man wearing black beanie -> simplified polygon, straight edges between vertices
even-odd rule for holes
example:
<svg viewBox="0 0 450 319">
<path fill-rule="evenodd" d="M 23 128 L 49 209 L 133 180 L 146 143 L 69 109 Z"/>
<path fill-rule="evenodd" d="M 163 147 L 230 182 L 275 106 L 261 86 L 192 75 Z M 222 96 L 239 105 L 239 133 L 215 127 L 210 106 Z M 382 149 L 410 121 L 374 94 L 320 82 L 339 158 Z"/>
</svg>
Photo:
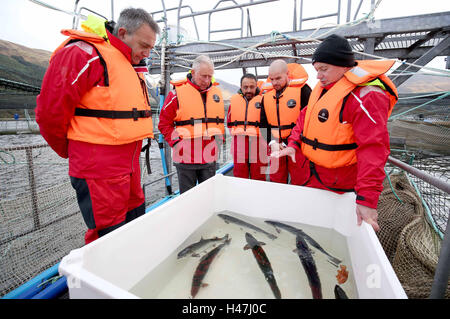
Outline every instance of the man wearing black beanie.
<svg viewBox="0 0 450 319">
<path fill-rule="evenodd" d="M 317 72 L 319 82 L 313 90 L 307 108 L 301 112 L 288 140 L 288 147 L 270 155 L 276 157 L 288 155 L 292 158 L 300 153 L 304 155 L 304 160 L 309 163 L 310 172 L 306 186 L 324 189 L 339 193 L 356 192 L 356 213 L 358 226 L 364 221 L 372 226 L 375 231 L 379 230 L 377 208 L 378 198 L 383 188 L 382 183 L 385 176 L 384 168 L 389 154 L 389 136 L 387 128 L 387 120 L 397 100 L 397 91 L 394 85 L 385 74 L 394 64 L 394 60 L 367 60 L 355 61 L 351 46 L 345 38 L 334 34 L 325 38 L 316 49 L 312 57 L 312 63 Z"/>
<path fill-rule="evenodd" d="M 331 64 L 337 66 L 348 67 L 352 67 L 356 65 L 353 52 L 350 45 L 346 39 L 338 35 L 332 34 L 323 40 L 317 48 L 314 53 L 312 57 L 312 64 L 317 62 L 321 62 Z"/>
</svg>

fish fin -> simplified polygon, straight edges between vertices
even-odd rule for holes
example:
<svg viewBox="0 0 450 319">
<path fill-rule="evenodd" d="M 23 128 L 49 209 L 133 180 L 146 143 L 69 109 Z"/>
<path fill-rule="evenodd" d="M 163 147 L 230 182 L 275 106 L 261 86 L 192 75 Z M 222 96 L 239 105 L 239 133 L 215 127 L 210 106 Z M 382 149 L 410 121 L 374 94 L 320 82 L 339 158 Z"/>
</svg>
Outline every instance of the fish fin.
<svg viewBox="0 0 450 319">
<path fill-rule="evenodd" d="M 194 253 L 190 256 L 195 257 L 199 257 L 201 256 L 197 253 Z"/>
<path fill-rule="evenodd" d="M 202 282 L 201 287 L 206 287 L 210 284 L 204 283 L 203 283 Z"/>
<path fill-rule="evenodd" d="M 338 264 L 335 263 L 329 259 L 327 259 L 328 262 L 335 267 L 338 268 Z"/>
<path fill-rule="evenodd" d="M 297 254 L 298 254 L 299 250 L 296 248 L 292 251 Z"/>
<path fill-rule="evenodd" d="M 250 248 L 249 244 L 247 244 L 242 248 L 245 250 L 251 249 Z"/>
<path fill-rule="evenodd" d="M 260 245 L 265 245 L 267 244 L 263 242 L 259 242 Z"/>
</svg>

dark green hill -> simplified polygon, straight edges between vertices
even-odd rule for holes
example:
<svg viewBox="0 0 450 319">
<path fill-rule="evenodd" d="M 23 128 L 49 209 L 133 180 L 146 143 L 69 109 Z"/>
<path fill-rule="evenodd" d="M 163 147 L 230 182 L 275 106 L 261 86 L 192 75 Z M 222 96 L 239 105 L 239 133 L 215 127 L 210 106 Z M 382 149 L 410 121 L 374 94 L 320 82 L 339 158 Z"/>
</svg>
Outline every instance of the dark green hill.
<svg viewBox="0 0 450 319">
<path fill-rule="evenodd" d="M 51 53 L 47 51 L 29 48 L 8 41 L 0 40 L 0 78 L 29 84 L 35 86 L 41 86 L 42 79 L 48 66 L 48 61 L 50 57 Z"/>
</svg>

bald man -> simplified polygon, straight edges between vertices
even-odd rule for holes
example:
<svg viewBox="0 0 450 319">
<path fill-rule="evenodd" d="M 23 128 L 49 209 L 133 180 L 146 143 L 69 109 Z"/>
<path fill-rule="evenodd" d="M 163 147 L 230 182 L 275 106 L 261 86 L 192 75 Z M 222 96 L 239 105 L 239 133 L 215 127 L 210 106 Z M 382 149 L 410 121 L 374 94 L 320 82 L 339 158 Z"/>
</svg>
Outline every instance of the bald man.
<svg viewBox="0 0 450 319">
<path fill-rule="evenodd" d="M 265 136 L 272 152 L 283 149 L 287 144 L 287 140 L 293 128 L 300 113 L 300 110 L 307 106 L 311 92 L 311 88 L 306 83 L 308 76 L 303 67 L 299 64 L 288 64 L 284 61 L 280 59 L 272 62 L 269 68 L 268 82 L 271 83 L 263 97 L 261 104 L 260 126 L 261 134 Z M 294 162 L 290 156 L 278 158 L 270 158 L 270 164 L 269 177 L 271 182 L 288 183 L 290 178 L 290 183 L 296 185 L 301 185 L 305 182 L 308 175 L 307 166 L 299 160 Z"/>
</svg>

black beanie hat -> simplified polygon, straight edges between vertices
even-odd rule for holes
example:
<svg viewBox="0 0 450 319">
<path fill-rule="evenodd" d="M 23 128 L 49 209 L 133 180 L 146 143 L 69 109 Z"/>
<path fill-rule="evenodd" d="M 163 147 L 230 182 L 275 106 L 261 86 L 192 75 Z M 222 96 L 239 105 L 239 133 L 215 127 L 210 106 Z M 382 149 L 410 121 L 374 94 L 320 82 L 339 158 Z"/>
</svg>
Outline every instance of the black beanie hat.
<svg viewBox="0 0 450 319">
<path fill-rule="evenodd" d="M 324 39 L 319 45 L 315 51 L 312 57 L 312 65 L 316 62 L 321 62 L 333 65 L 345 67 L 352 67 L 356 65 L 351 47 L 346 39 L 342 37 L 335 34 L 332 34 Z"/>
</svg>

